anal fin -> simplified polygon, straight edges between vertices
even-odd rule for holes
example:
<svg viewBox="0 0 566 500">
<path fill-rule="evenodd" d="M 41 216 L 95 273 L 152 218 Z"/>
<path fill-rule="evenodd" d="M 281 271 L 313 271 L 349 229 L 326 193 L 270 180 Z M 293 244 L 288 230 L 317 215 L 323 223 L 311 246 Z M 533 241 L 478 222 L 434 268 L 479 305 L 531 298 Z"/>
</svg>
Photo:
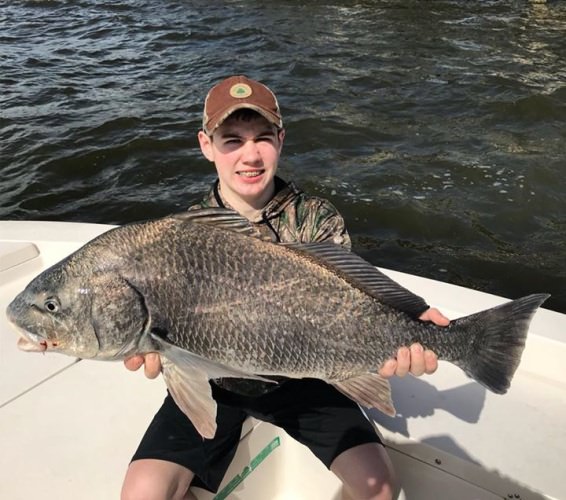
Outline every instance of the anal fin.
<svg viewBox="0 0 566 500">
<path fill-rule="evenodd" d="M 389 416 L 394 417 L 396 413 L 391 397 L 391 389 L 389 381 L 377 374 L 370 373 L 355 377 L 339 381 L 331 381 L 330 383 L 334 386 L 341 392 L 362 406 L 377 409 Z"/>
</svg>

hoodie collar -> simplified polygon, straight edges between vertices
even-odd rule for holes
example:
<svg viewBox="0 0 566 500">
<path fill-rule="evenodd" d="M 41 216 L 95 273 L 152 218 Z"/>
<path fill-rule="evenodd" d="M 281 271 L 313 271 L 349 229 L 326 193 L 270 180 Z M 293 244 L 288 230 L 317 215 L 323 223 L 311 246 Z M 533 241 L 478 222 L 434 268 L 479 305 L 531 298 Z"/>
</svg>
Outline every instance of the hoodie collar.
<svg viewBox="0 0 566 500">
<path fill-rule="evenodd" d="M 275 192 L 273 197 L 267 204 L 261 212 L 261 216 L 259 222 L 262 220 L 267 220 L 278 217 L 293 200 L 303 192 L 292 182 L 287 182 L 277 176 L 274 178 L 275 186 Z M 208 206 L 216 206 L 224 208 L 228 208 L 222 200 L 219 189 L 219 180 L 217 179 L 205 200 Z"/>
</svg>

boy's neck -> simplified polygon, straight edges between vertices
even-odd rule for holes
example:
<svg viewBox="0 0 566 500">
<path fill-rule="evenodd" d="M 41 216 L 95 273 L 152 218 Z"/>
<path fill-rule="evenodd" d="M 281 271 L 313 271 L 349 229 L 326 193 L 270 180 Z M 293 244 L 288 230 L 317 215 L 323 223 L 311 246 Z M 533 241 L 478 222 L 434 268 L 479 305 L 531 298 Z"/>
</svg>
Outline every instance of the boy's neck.
<svg viewBox="0 0 566 500">
<path fill-rule="evenodd" d="M 264 208 L 274 196 L 275 188 L 274 182 L 264 190 L 260 196 L 248 199 L 238 196 L 228 190 L 223 190 L 220 182 L 218 185 L 218 193 L 223 203 L 227 208 L 231 208 L 250 221 L 255 221 L 261 218 L 261 214 Z"/>
</svg>

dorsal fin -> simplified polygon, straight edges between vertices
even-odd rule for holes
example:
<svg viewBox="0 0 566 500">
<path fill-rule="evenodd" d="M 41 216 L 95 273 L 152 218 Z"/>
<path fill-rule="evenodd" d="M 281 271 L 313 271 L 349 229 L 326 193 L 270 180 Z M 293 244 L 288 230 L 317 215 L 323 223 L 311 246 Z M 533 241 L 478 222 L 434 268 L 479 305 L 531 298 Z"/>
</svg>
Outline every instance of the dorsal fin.
<svg viewBox="0 0 566 500">
<path fill-rule="evenodd" d="M 354 286 L 374 297 L 383 303 L 417 318 L 429 307 L 423 298 L 414 294 L 384 274 L 371 264 L 359 256 L 338 245 L 327 243 L 299 243 L 283 244 L 290 249 L 311 258 L 336 272 Z"/>
<path fill-rule="evenodd" d="M 236 212 L 227 208 L 216 207 L 210 208 L 195 209 L 171 215 L 170 218 L 184 222 L 189 222 L 218 227 L 224 229 L 249 236 L 257 237 L 261 236 L 259 232 L 250 221 Z"/>
</svg>

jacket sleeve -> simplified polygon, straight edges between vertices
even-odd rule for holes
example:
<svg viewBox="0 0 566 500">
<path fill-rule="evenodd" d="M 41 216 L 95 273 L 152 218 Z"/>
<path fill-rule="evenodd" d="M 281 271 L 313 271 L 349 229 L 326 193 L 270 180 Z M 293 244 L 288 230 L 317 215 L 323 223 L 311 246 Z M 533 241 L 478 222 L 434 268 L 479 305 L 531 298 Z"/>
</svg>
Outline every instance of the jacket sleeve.
<svg viewBox="0 0 566 500">
<path fill-rule="evenodd" d="M 346 228 L 344 219 L 338 211 L 329 201 L 319 198 L 309 198 L 305 203 L 300 233 L 300 241 L 305 243 L 312 242 L 328 242 L 343 246 L 349 250 L 351 249 L 351 240 Z"/>
</svg>

